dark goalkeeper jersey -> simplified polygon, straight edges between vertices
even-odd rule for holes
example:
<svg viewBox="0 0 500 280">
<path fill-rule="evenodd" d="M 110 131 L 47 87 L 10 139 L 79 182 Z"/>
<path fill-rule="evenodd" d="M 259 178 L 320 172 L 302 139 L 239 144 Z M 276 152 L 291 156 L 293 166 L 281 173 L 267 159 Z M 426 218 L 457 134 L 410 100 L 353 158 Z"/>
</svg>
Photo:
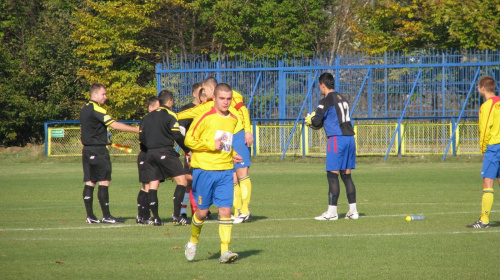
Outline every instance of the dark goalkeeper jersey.
<svg viewBox="0 0 500 280">
<path fill-rule="evenodd" d="M 107 114 L 106 110 L 99 105 L 98 103 L 91 100 L 82 108 L 80 113 L 81 135 L 81 140 L 82 144 L 86 146 L 99 145 L 108 145 L 107 130 L 107 126 L 108 126 L 115 121 L 111 116 Z"/>
<path fill-rule="evenodd" d="M 330 92 L 326 97 L 321 100 L 315 112 L 315 116 L 312 119 L 312 125 L 315 127 L 319 127 L 323 126 L 327 137 L 334 136 L 353 136 L 354 132 L 353 127 L 350 121 L 350 110 L 349 105 L 346 99 L 336 92 Z"/>
</svg>

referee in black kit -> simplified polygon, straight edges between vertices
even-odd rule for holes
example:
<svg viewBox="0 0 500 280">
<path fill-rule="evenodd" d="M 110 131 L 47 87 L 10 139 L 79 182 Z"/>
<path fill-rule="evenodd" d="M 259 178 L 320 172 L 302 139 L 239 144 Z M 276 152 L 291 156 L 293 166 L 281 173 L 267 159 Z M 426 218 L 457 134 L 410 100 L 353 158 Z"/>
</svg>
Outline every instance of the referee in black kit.
<svg viewBox="0 0 500 280">
<path fill-rule="evenodd" d="M 186 190 L 187 182 L 184 169 L 178 154 L 173 147 L 175 141 L 187 154 L 191 151 L 184 145 L 184 136 L 182 135 L 176 114 L 170 110 L 174 104 L 173 92 L 164 90 L 159 93 L 160 107 L 155 111 L 153 111 L 144 117 L 140 125 L 139 140 L 147 149 L 147 176 L 152 180 L 149 184 L 149 193 L 148 193 L 151 211 L 154 217 L 153 226 L 161 226 L 163 223 L 158 214 L 158 197 L 157 193 L 160 181 L 164 180 L 168 178 L 173 178 L 177 185 L 173 195 L 174 211 L 172 215 L 172 222 L 181 225 L 187 225 L 188 221 L 180 215 L 182 203 Z"/>
<path fill-rule="evenodd" d="M 130 126 L 116 121 L 109 115 L 105 109 L 101 107 L 107 99 L 105 86 L 99 83 L 93 83 L 90 88 L 90 101 L 80 110 L 81 136 L 81 141 L 83 145 L 82 156 L 82 160 L 85 186 L 83 192 L 83 198 L 87 214 L 86 223 L 123 223 L 124 221 L 117 219 L 110 214 L 109 205 L 109 194 L 108 189 L 111 179 L 111 163 L 108 148 L 108 134 L 107 127 L 124 132 L 139 132 L 139 127 Z M 98 198 L 103 214 L 103 219 L 99 220 L 93 213 L 93 195 L 96 184 L 98 185 Z"/>
</svg>

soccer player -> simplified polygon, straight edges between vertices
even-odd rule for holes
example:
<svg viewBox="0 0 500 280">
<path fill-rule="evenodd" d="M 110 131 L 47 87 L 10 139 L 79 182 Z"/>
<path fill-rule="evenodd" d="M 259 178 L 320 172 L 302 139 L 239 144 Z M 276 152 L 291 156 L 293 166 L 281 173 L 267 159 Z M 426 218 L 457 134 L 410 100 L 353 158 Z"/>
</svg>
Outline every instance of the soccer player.
<svg viewBox="0 0 500 280">
<path fill-rule="evenodd" d="M 196 199 L 198 208 L 193 216 L 191 226 L 191 237 L 185 248 L 185 256 L 191 262 L 195 257 L 200 235 L 209 207 L 213 204 L 218 207 L 219 221 L 219 234 L 221 241 L 221 255 L 219 259 L 219 263 L 230 263 L 237 259 L 239 254 L 229 251 L 233 221 L 231 217 L 231 208 L 233 201 L 233 175 L 234 164 L 240 162 L 242 158 L 232 148 L 234 133 L 238 123 L 236 114 L 230 107 L 232 96 L 232 90 L 229 85 L 222 83 L 215 88 L 214 106 L 208 112 L 195 118 L 186 135 L 185 143 L 193 152 L 191 162 L 193 169 L 193 192 Z"/>
<path fill-rule="evenodd" d="M 173 149 L 174 141 L 183 149 L 186 154 L 191 151 L 184 145 L 184 137 L 181 133 L 176 116 L 170 109 L 174 104 L 173 92 L 167 91 L 163 91 L 159 93 L 160 106 L 157 110 L 150 113 L 144 117 L 140 125 L 139 140 L 147 147 L 147 172 L 150 180 L 148 197 L 150 204 L 151 211 L 154 217 L 153 226 L 159 226 L 163 225 L 158 213 L 158 197 L 157 193 L 160 181 L 167 179 L 172 177 L 177 184 L 174 194 L 173 200 L 174 204 L 174 212 L 172 217 L 175 222 L 185 226 L 188 222 L 180 217 L 180 211 L 186 188 L 187 181 L 184 172 L 182 163 L 179 159 L 179 154 Z"/>
<path fill-rule="evenodd" d="M 147 148 L 140 142 L 140 152 L 137 159 L 138 171 L 139 176 L 139 180 L 142 184 L 142 186 L 137 197 L 138 214 L 136 220 L 136 224 L 150 224 L 154 221 L 150 219 L 150 211 L 148 195 L 149 191 L 149 184 L 150 180 L 147 176 Z M 151 112 L 159 108 L 159 98 L 156 96 L 152 96 L 147 99 L 148 107 L 148 112 Z"/>
<path fill-rule="evenodd" d="M 349 210 L 344 219 L 358 219 L 359 215 L 356 205 L 356 189 L 351 177 L 351 170 L 355 169 L 356 151 L 353 127 L 350 120 L 349 102 L 339 93 L 334 91 L 334 85 L 335 81 L 333 75 L 329 73 L 323 73 L 319 79 L 319 87 L 321 94 L 325 96 L 319 103 L 315 112 L 306 117 L 306 124 L 314 128 L 324 128 L 327 138 L 326 169 L 329 188 L 329 203 L 328 210 L 319 216 L 315 217 L 316 220 L 338 220 L 337 204 L 340 191 L 339 178 L 339 174 L 345 186 L 349 205 Z"/>
<path fill-rule="evenodd" d="M 196 211 L 196 202 L 192 194 L 192 169 L 189 162 L 190 160 L 190 156 L 185 154 L 184 161 L 184 169 L 186 174 L 187 184 L 186 189 L 186 193 L 182 203 L 181 214 L 187 221 L 187 203 L 190 202 L 191 208 L 191 212 L 193 215 Z M 196 83 L 192 85 L 192 89 L 193 101 L 184 105 L 179 109 L 182 111 L 192 108 L 202 103 L 200 100 L 200 97 L 202 89 L 202 83 Z M 187 131 L 192 123 L 193 119 L 183 119 L 178 121 L 181 127 L 184 127 L 185 131 Z"/>
<path fill-rule="evenodd" d="M 87 214 L 86 223 L 122 223 L 125 221 L 117 219 L 110 214 L 109 205 L 109 194 L 108 190 L 111 179 L 111 161 L 107 147 L 108 143 L 108 126 L 118 131 L 139 133 L 139 128 L 127 125 L 116 121 L 109 115 L 105 109 L 101 107 L 105 102 L 107 98 L 105 85 L 98 83 L 93 83 L 90 88 L 90 101 L 80 110 L 81 136 L 81 143 L 83 144 L 82 155 L 82 161 L 85 185 L 83 192 L 83 199 Z M 98 185 L 98 198 L 103 214 L 103 219 L 99 220 L 93 213 L 93 196 L 95 185 Z"/>
<path fill-rule="evenodd" d="M 242 161 L 235 165 L 234 192 L 234 215 L 233 217 L 234 223 L 241 223 L 247 221 L 251 216 L 249 208 L 252 186 L 248 171 L 251 164 L 251 158 L 250 147 L 254 140 L 251 130 L 251 126 L 248 109 L 244 105 L 243 100 L 243 96 L 237 92 L 233 90 L 231 106 L 238 114 L 238 124 L 234 139 L 234 143 L 233 147 L 238 154 L 242 157 Z M 207 102 L 201 105 L 179 113 L 178 115 L 179 119 L 190 118 L 195 117 L 207 111 L 213 106 L 213 102 Z M 213 100 L 215 88 L 218 84 L 216 78 L 209 77 L 203 81 L 203 93 L 207 95 L 207 100 Z"/>
<path fill-rule="evenodd" d="M 481 174 L 483 181 L 482 186 L 483 192 L 482 196 L 481 215 L 479 220 L 473 224 L 466 227 L 471 228 L 489 228 L 490 213 L 493 204 L 494 194 L 494 180 L 497 179 L 500 185 L 500 98 L 495 94 L 496 84 L 495 80 L 490 76 L 484 76 L 480 78 L 477 89 L 480 95 L 487 100 L 480 107 L 479 119 L 480 149 L 484 156 Z"/>
</svg>

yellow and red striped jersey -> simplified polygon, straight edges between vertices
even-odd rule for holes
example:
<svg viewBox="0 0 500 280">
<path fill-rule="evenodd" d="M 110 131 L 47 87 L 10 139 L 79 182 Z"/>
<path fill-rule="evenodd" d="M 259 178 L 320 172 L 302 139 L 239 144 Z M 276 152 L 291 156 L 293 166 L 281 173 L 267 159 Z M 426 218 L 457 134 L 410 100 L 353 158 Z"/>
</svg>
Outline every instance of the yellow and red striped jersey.
<svg viewBox="0 0 500 280">
<path fill-rule="evenodd" d="M 251 132 L 252 129 L 248 110 L 243 103 L 243 96 L 238 92 L 233 90 L 233 95 L 231 103 L 230 108 L 234 109 L 238 118 L 238 124 L 236 130 L 238 132 L 243 129 L 247 132 Z M 211 109 L 214 105 L 214 101 L 212 100 L 203 103 L 192 108 L 177 113 L 178 120 L 182 120 L 187 119 L 194 118 L 205 113 Z"/>
<path fill-rule="evenodd" d="M 500 144 L 500 97 L 496 96 L 491 98 L 490 98 L 483 103 L 480 108 L 479 119 L 480 146 L 481 153 L 484 153 L 488 145 Z"/>
<path fill-rule="evenodd" d="M 236 132 L 236 128 L 238 123 L 238 119 L 232 108 L 227 116 L 223 116 L 217 113 L 213 106 L 209 111 L 195 118 L 186 134 L 185 141 L 185 145 L 190 148 L 193 152 L 191 159 L 191 167 L 206 170 L 228 170 L 234 167 L 232 158 L 234 154 L 233 146 L 233 137 Z M 221 139 L 223 146 L 221 150 L 215 150 L 215 139 Z"/>
</svg>

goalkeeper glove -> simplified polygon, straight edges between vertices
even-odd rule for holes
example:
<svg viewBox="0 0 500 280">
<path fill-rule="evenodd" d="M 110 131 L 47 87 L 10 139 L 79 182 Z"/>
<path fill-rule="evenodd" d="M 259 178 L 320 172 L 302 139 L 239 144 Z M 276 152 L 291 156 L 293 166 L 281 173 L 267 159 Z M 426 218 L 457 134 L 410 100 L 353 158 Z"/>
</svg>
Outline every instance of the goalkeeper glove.
<svg viewBox="0 0 500 280">
<path fill-rule="evenodd" d="M 315 115 L 315 112 L 311 112 L 313 113 L 308 113 L 305 118 L 305 124 L 308 126 L 312 126 L 312 119 Z"/>
</svg>

